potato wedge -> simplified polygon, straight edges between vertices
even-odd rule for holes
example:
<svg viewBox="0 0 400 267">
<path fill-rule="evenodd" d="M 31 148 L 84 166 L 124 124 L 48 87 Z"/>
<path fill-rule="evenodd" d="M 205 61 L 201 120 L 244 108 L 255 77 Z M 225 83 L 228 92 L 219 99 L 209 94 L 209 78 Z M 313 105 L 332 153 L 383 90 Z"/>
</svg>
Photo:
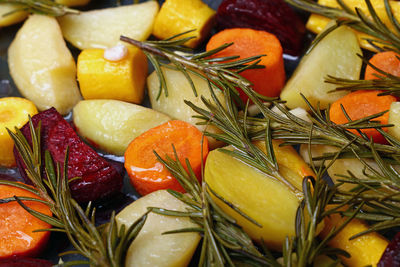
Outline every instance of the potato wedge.
<svg viewBox="0 0 400 267">
<path fill-rule="evenodd" d="M 217 204 L 227 213 L 237 220 L 238 224 L 254 239 L 258 241 L 262 240 L 271 248 L 278 250 L 282 250 L 282 244 L 287 236 L 293 236 L 295 233 L 294 223 L 298 206 L 301 200 L 301 196 L 296 194 L 283 183 L 264 174 L 235 158 L 217 149 L 210 152 L 207 158 L 205 169 L 205 180 L 211 189 L 263 226 L 261 227 L 257 226 L 244 218 L 218 199 L 214 198 Z M 313 174 L 306 164 L 300 157 L 292 147 L 279 147 L 280 142 L 274 140 L 273 145 L 281 174 L 294 186 L 301 191 L 301 184 L 304 176 Z M 265 145 L 260 141 L 257 145 L 261 148 Z"/>
<path fill-rule="evenodd" d="M 23 96 L 34 102 L 39 110 L 44 110 L 54 106 L 62 115 L 66 115 L 81 98 L 77 84 L 76 77 L 76 68 L 74 60 L 64 41 L 58 24 L 55 18 L 36 14 L 30 16 L 23 26 L 18 32 L 14 40 L 8 50 L 8 61 L 10 73 L 20 92 Z"/>
<path fill-rule="evenodd" d="M 168 116 L 151 109 L 125 102 L 116 100 L 82 100 L 73 108 L 73 120 L 79 134 L 103 150 L 118 155 L 123 155 L 130 142 L 139 135 L 150 129 L 170 120 Z"/>
<path fill-rule="evenodd" d="M 168 96 L 166 97 L 163 90 L 158 100 L 157 98 L 159 91 L 159 81 L 156 71 L 147 77 L 148 92 L 152 108 L 168 115 L 174 119 L 182 120 L 192 124 L 202 131 L 205 129 L 205 125 L 195 125 L 200 120 L 192 117 L 197 115 L 197 113 L 184 103 L 184 99 L 190 101 L 199 107 L 206 108 L 200 97 L 203 96 L 207 99 L 211 99 L 211 95 L 208 83 L 204 80 L 193 74 L 189 74 L 192 79 L 196 89 L 198 97 L 195 96 L 191 86 L 184 74 L 179 71 L 171 70 L 172 69 L 162 68 L 165 77 L 168 90 Z M 212 149 L 221 145 L 221 143 L 212 138 L 208 138 L 210 148 Z M 216 91 L 216 94 L 221 103 L 224 104 L 224 97 L 222 91 Z M 208 126 L 206 131 L 213 132 L 219 131 L 216 127 Z"/>
<path fill-rule="evenodd" d="M 285 86 L 281 94 L 281 99 L 287 101 L 286 105 L 291 109 L 299 107 L 309 110 L 309 108 L 301 96 L 302 93 L 311 104 L 315 107 L 319 101 L 321 109 L 327 108 L 328 104 L 332 103 L 346 94 L 344 91 L 331 93 L 329 92 L 335 89 L 335 85 L 324 82 L 326 77 L 330 75 L 341 78 L 354 79 L 359 79 L 362 61 L 356 54 L 362 54 L 355 33 L 346 26 L 342 26 L 328 34 L 325 38 L 320 41 L 308 55 L 304 56 L 294 73 Z"/>
<path fill-rule="evenodd" d="M 108 48 L 116 45 L 119 41 L 120 36 L 123 35 L 141 41 L 146 40 L 150 35 L 152 31 L 154 21 L 158 11 L 159 6 L 157 1 L 148 1 L 144 3 L 120 6 L 111 8 L 82 12 L 79 14 L 69 14 L 62 17 L 58 18 L 65 39 L 73 45 L 81 50 L 91 48 Z"/>
<path fill-rule="evenodd" d="M 199 233 L 182 233 L 162 235 L 163 232 L 198 226 L 185 217 L 172 217 L 150 213 L 140 233 L 129 247 L 126 258 L 125 267 L 151 267 L 155 266 L 160 267 L 179 267 L 188 265 L 200 239 Z M 131 225 L 147 211 L 147 207 L 156 207 L 180 211 L 185 211 L 187 205 L 174 197 L 165 190 L 160 190 L 149 194 L 137 200 L 125 208 L 116 216 L 116 220 L 119 227 L 123 224 L 127 227 Z"/>
</svg>

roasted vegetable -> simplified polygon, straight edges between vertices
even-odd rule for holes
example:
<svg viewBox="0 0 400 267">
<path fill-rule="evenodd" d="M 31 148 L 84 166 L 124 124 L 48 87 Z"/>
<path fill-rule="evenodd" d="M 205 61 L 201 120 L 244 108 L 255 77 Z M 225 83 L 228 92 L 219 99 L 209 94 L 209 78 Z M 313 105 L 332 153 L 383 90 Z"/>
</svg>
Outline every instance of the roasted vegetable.
<svg viewBox="0 0 400 267">
<path fill-rule="evenodd" d="M 97 10 L 82 12 L 78 14 L 69 14 L 59 18 L 58 20 L 64 36 L 68 41 L 76 47 L 82 50 L 92 48 L 108 48 L 116 45 L 119 41 L 120 35 L 125 35 L 138 40 L 145 40 L 150 36 L 155 18 L 159 7 L 157 1 L 148 1 L 144 3 L 122 6 Z"/>
<path fill-rule="evenodd" d="M 329 75 L 342 78 L 355 79 L 359 78 L 362 62 L 357 55 L 362 53 L 355 35 L 350 29 L 345 26 L 340 27 L 331 32 L 324 38 L 312 49 L 310 53 L 304 56 L 293 74 L 286 84 L 281 94 L 281 99 L 287 101 L 286 105 L 291 109 L 301 107 L 308 110 L 309 108 L 301 96 L 302 93 L 315 108 L 318 102 L 321 109 L 327 108 L 329 104 L 335 101 L 346 94 L 346 92 L 331 92 L 335 87 L 335 85 L 325 83 L 324 80 Z"/>
<path fill-rule="evenodd" d="M 169 234 L 164 234 L 165 232 L 196 227 L 197 225 L 192 222 L 189 218 L 181 217 L 173 217 L 150 213 L 140 233 L 128 249 L 125 264 L 126 267 L 143 266 L 174 267 L 187 266 L 189 263 L 200 239 L 200 234 L 192 232 Z M 164 190 L 160 190 L 147 195 L 137 200 L 125 208 L 115 217 L 119 227 L 124 224 L 127 228 L 131 225 L 152 207 L 159 207 L 165 209 L 177 211 L 184 211 L 188 206 Z"/>
<path fill-rule="evenodd" d="M 14 40 L 8 50 L 8 62 L 11 75 L 21 94 L 33 102 L 39 110 L 43 110 L 54 107 L 63 115 L 67 114 L 80 99 L 80 95 L 76 80 L 76 67 L 72 56 L 66 45 L 57 22 L 55 18 L 39 15 L 31 15 L 18 32 Z"/>
<path fill-rule="evenodd" d="M 85 100 L 80 102 L 73 108 L 73 120 L 79 134 L 86 139 L 96 147 L 113 154 L 119 155 L 123 155 L 129 144 L 132 140 L 141 134 L 150 129 L 170 120 L 168 116 L 154 110 L 137 105 L 116 100 Z"/>
</svg>

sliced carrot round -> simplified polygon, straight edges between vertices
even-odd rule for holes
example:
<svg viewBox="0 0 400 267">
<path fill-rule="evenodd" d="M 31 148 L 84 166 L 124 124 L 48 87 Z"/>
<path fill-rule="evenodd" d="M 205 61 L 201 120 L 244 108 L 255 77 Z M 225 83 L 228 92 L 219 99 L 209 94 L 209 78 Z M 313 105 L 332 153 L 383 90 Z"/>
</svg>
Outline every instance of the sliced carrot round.
<svg viewBox="0 0 400 267">
<path fill-rule="evenodd" d="M 30 214 L 16 202 L 14 201 L 8 203 L 0 204 L 0 259 L 10 258 L 14 256 L 33 257 L 37 256 L 44 248 L 50 236 L 50 232 L 32 232 L 41 229 L 47 229 L 51 227 L 50 225 L 42 221 Z M 11 186 L 5 185 L 0 185 L 0 199 L 16 196 L 20 196 L 38 198 L 36 195 L 26 190 Z M 45 214 L 51 216 L 52 214 L 48 206 L 42 203 L 31 201 L 23 201 L 23 203 L 34 210 Z"/>
<path fill-rule="evenodd" d="M 351 120 L 357 120 L 389 109 L 392 102 L 396 101 L 395 97 L 389 95 L 379 96 L 380 91 L 356 91 L 349 94 L 338 100 L 332 104 L 329 114 L 332 121 L 337 124 L 343 124 L 349 122 L 341 108 L 341 104 L 349 116 Z M 381 143 L 385 143 L 385 139 L 376 129 L 364 129 L 360 131 L 373 138 L 374 142 Z M 382 124 L 387 124 L 388 122 L 389 113 L 388 112 L 373 120 L 378 120 Z M 358 134 L 357 130 L 353 129 L 349 129 L 352 133 Z M 384 128 L 382 129 L 386 131 L 388 129 Z"/>
<path fill-rule="evenodd" d="M 234 44 L 213 56 L 214 57 L 241 56 L 239 58 L 246 58 L 258 55 L 266 55 L 261 58 L 259 65 L 263 65 L 266 67 L 262 69 L 252 69 L 246 70 L 240 73 L 246 79 L 253 83 L 253 89 L 260 94 L 265 96 L 274 97 L 279 96 L 285 82 L 285 75 L 282 46 L 276 36 L 267 32 L 244 28 L 235 28 L 224 30 L 214 35 L 209 41 L 206 47 L 207 51 L 214 49 L 224 44 L 233 42 Z M 241 91 L 239 91 L 241 99 L 245 101 L 249 98 Z"/>
<path fill-rule="evenodd" d="M 377 53 L 371 58 L 369 62 L 377 68 L 395 76 L 400 76 L 400 60 L 398 59 L 399 55 L 392 51 L 384 51 L 386 52 L 381 52 Z M 379 78 L 375 75 L 378 75 L 382 76 L 382 74 L 377 71 L 370 66 L 368 64 L 365 71 L 365 80 L 377 79 Z"/>
<path fill-rule="evenodd" d="M 157 190 L 166 189 L 171 189 L 183 192 L 183 189 L 178 182 L 165 167 L 162 163 L 160 163 L 154 153 L 155 150 L 159 156 L 164 159 L 168 156 L 175 159 L 172 146 L 174 145 L 180 162 L 187 168 L 185 161 L 187 158 L 195 174 L 200 180 L 201 172 L 201 164 L 208 154 L 208 143 L 202 132 L 192 125 L 186 122 L 177 120 L 172 120 L 149 130 L 133 140 L 128 147 L 125 153 L 125 167 L 130 177 L 131 182 L 139 194 L 145 195 Z"/>
</svg>

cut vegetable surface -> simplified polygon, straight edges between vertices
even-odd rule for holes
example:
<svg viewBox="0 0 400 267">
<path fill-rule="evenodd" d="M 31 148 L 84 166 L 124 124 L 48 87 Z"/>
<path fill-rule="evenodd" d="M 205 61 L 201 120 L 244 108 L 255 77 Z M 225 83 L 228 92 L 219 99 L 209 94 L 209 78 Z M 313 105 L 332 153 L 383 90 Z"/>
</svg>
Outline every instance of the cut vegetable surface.
<svg viewBox="0 0 400 267">
<path fill-rule="evenodd" d="M 79 14 L 69 14 L 59 18 L 58 20 L 64 36 L 70 43 L 81 50 L 91 48 L 108 48 L 116 45 L 119 41 L 120 36 L 124 35 L 134 39 L 142 41 L 147 39 L 150 35 L 152 30 L 154 21 L 159 7 L 157 1 L 148 1 L 144 3 L 121 6 L 111 8 L 82 12 Z"/>
<path fill-rule="evenodd" d="M 381 235 L 375 232 L 369 233 L 356 238 L 352 239 L 353 236 L 369 229 L 368 225 L 364 222 L 358 219 L 354 219 L 346 225 L 329 243 L 330 246 L 345 250 L 352 256 L 349 258 L 341 257 L 342 261 L 349 267 L 369 266 L 376 266 L 388 244 L 388 241 Z M 331 230 L 339 227 L 346 221 L 347 217 L 343 217 L 339 214 L 333 214 L 325 219 L 325 227 L 321 233 L 322 238 L 326 237 Z"/>
<path fill-rule="evenodd" d="M 18 4 L 4 3 L 0 3 L 0 28 L 3 27 L 9 26 L 20 22 L 24 20 L 24 19 L 28 17 L 29 13 L 23 10 L 21 10 L 21 6 L 17 5 Z"/>
<path fill-rule="evenodd" d="M 200 240 L 200 235 L 194 232 L 167 234 L 162 234 L 168 231 L 197 227 L 199 227 L 187 217 L 177 217 L 160 215 L 155 213 L 150 213 L 141 231 L 128 250 L 125 263 L 125 267 L 182 267 L 188 265 L 196 249 L 197 245 Z M 145 213 L 147 212 L 149 207 L 157 207 L 171 210 L 184 212 L 188 206 L 173 196 L 165 190 L 159 190 L 143 197 L 137 200 L 122 210 L 116 217 L 118 226 L 124 225 L 128 228 Z"/>
<path fill-rule="evenodd" d="M 343 124 L 349 122 L 349 121 L 342 109 L 342 105 L 351 120 L 356 120 L 381 112 L 389 110 L 392 103 L 396 101 L 395 97 L 390 95 L 382 96 L 377 96 L 381 91 L 359 91 L 350 93 L 332 104 L 329 113 L 331 121 L 337 124 Z M 365 133 L 368 137 L 372 137 L 374 141 L 380 143 L 385 142 L 384 137 L 375 129 L 362 129 L 361 132 Z M 389 113 L 388 112 L 375 119 L 376 121 L 380 121 L 381 124 L 387 124 L 388 122 Z M 349 131 L 359 135 L 356 129 L 349 129 Z M 387 127 L 382 129 L 387 131 Z"/>
<path fill-rule="evenodd" d="M 84 99 L 112 99 L 125 101 L 139 104 L 143 101 L 145 80 L 147 75 L 147 60 L 142 51 L 135 47 L 131 47 L 127 50 L 127 54 L 121 60 L 115 61 L 111 61 L 104 58 L 104 49 L 89 49 L 83 50 L 79 56 L 77 65 L 78 79 L 82 95 Z"/>
<path fill-rule="evenodd" d="M 34 104 L 30 101 L 26 99 L 17 97 L 6 97 L 4 98 L 0 98 L 0 166 L 11 167 L 16 165 L 15 160 L 13 152 L 14 143 L 12 139 L 8 133 L 7 128 L 13 132 L 15 132 L 15 127 L 20 128 L 28 121 L 28 115 L 33 116 L 38 112 Z"/>
<path fill-rule="evenodd" d="M 10 73 L 20 92 L 23 96 L 33 101 L 39 110 L 43 110 L 54 107 L 63 115 L 67 114 L 72 108 L 81 98 L 76 80 L 76 68 L 74 60 L 66 45 L 61 33 L 60 28 L 55 18 L 39 15 L 31 15 L 18 32 L 14 40 L 8 50 L 8 61 Z"/>
<path fill-rule="evenodd" d="M 383 52 L 380 52 L 376 54 L 370 59 L 369 63 L 381 70 L 392 75 L 396 76 L 400 76 L 400 64 L 399 55 L 392 51 L 387 51 Z M 384 75 L 368 65 L 366 66 L 365 75 L 365 80 L 376 79 L 380 78 L 377 76 L 384 76 Z"/>
<path fill-rule="evenodd" d="M 258 241 L 262 240 L 271 248 L 278 250 L 282 250 L 282 245 L 286 237 L 295 235 L 294 223 L 296 215 L 296 211 L 301 200 L 298 196 L 291 191 L 288 186 L 281 182 L 264 174 L 241 161 L 217 149 L 210 152 L 207 158 L 205 169 L 205 180 L 212 190 L 260 224 L 261 227 L 254 224 L 240 215 L 221 201 L 215 198 L 216 203 L 228 214 L 237 220 L 238 224 L 254 239 Z M 312 172 L 292 147 L 279 147 L 280 142 L 274 141 L 273 145 L 280 169 L 287 180 L 298 189 L 301 190 L 301 184 L 304 176 L 312 174 Z M 261 150 L 266 145 L 261 142 L 257 144 Z"/>
<path fill-rule="evenodd" d="M 205 50 L 209 51 L 227 43 L 233 43 L 231 46 L 212 56 L 215 57 L 241 56 L 239 58 L 247 58 L 252 56 L 263 55 L 259 64 L 266 67 L 263 69 L 256 69 L 246 70 L 240 73 L 245 78 L 253 84 L 253 89 L 260 94 L 265 96 L 274 97 L 279 96 L 280 92 L 284 85 L 285 81 L 285 73 L 283 61 L 283 51 L 280 43 L 276 36 L 270 33 L 263 31 L 259 31 L 251 29 L 241 28 L 236 28 L 232 29 L 228 29 L 215 34 L 209 41 Z M 240 96 L 244 102 L 248 99 L 247 95 L 240 90 Z"/>
<path fill-rule="evenodd" d="M 168 116 L 154 110 L 133 104 L 115 100 L 85 100 L 78 103 L 73 110 L 73 120 L 79 134 L 97 147 L 105 151 L 118 155 L 123 155 L 129 144 L 132 140 L 148 130 L 170 120 Z"/>
<path fill-rule="evenodd" d="M 194 38 L 186 42 L 185 45 L 189 47 L 194 48 L 200 44 L 209 33 L 213 25 L 215 11 L 200 0 L 166 0 L 162 6 L 159 13 L 156 18 L 153 31 L 153 35 L 160 39 L 166 39 L 172 36 L 191 30 L 193 31 L 183 36 L 185 37 L 189 37 L 193 36 Z"/>
<path fill-rule="evenodd" d="M 162 158 L 171 157 L 175 159 L 172 144 L 175 148 L 180 162 L 187 168 L 185 160 L 189 160 L 191 167 L 199 180 L 201 176 L 201 165 L 208 153 L 208 144 L 207 140 L 197 128 L 186 122 L 177 120 L 173 120 L 151 129 L 134 139 L 129 145 L 125 153 L 125 167 L 130 177 L 132 183 L 138 193 L 145 195 L 154 191 L 162 189 L 171 189 L 183 192 L 183 189 L 179 183 L 169 172 L 162 163 L 160 163 L 154 153 L 155 151 Z"/>
<path fill-rule="evenodd" d="M 0 204 L 0 259 L 10 258 L 14 256 L 30 256 L 35 257 L 44 249 L 50 235 L 50 232 L 32 232 L 41 229 L 49 229 L 51 226 L 30 214 L 14 200 L 12 202 Z M 38 199 L 37 195 L 26 190 L 6 185 L 0 185 L 0 199 L 10 198 L 15 196 L 24 197 L 29 197 Z M 34 201 L 22 201 L 25 205 L 34 210 L 50 216 L 53 215 L 47 205 Z"/>
</svg>

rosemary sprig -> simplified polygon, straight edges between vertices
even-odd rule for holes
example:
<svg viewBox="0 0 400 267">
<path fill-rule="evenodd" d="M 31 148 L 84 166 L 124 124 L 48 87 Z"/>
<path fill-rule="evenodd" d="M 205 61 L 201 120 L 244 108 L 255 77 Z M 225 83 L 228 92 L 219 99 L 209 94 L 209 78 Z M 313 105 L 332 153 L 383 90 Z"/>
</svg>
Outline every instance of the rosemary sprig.
<svg viewBox="0 0 400 267">
<path fill-rule="evenodd" d="M 0 3 L 5 3 L 16 4 L 20 7 L 10 13 L 5 14 L 2 16 L 6 16 L 19 11 L 28 11 L 26 12 L 41 14 L 51 16 L 55 16 L 55 17 L 64 15 L 69 13 L 78 15 L 79 11 L 74 9 L 69 8 L 65 5 L 59 4 L 51 0 L 0 0 Z"/>
<path fill-rule="evenodd" d="M 144 224 L 147 217 L 147 213 L 139 219 L 128 229 L 123 226 L 118 230 L 115 218 L 115 213 L 112 214 L 110 222 L 104 225 L 95 226 L 95 208 L 89 203 L 85 210 L 72 198 L 68 184 L 72 179 L 68 181 L 67 168 L 69 154 L 67 149 L 63 166 L 55 165 L 49 152 L 45 150 L 45 159 L 41 160 L 40 131 L 40 125 L 35 129 L 30 119 L 29 121 L 32 139 L 32 148 L 20 130 L 16 129 L 16 133 L 8 131 L 14 141 L 20 155 L 26 167 L 26 173 L 36 188 L 36 190 L 19 183 L 7 181 L 0 181 L 0 184 L 4 184 L 29 190 L 44 200 L 34 199 L 29 199 L 47 204 L 53 214 L 53 217 L 43 214 L 32 209 L 25 205 L 22 201 L 26 199 L 18 196 L 11 198 L 1 200 L 0 204 L 12 201 L 17 201 L 24 209 L 37 218 L 50 224 L 54 228 L 41 230 L 60 232 L 65 233 L 76 250 L 67 253 L 70 254 L 79 254 L 87 258 L 87 261 L 81 261 L 92 266 L 112 266 L 117 267 L 123 265 L 127 248 L 137 235 Z M 75 262 L 67 263 L 62 266 L 73 266 Z M 46 175 L 42 175 L 42 168 L 44 168 Z"/>
<path fill-rule="evenodd" d="M 200 228 L 180 229 L 169 233 L 190 232 L 198 232 L 202 234 L 203 238 L 201 249 L 201 254 L 198 266 L 241 266 L 241 264 L 246 263 L 256 266 L 280 266 L 269 253 L 265 255 L 259 252 L 259 251 L 250 238 L 242 229 L 231 216 L 227 215 L 214 201 L 215 197 L 231 207 L 249 221 L 257 225 L 257 223 L 212 190 L 204 181 L 200 185 L 192 169 L 188 160 L 186 160 L 187 172 L 179 160 L 174 147 L 173 146 L 175 160 L 168 156 L 164 159 L 154 152 L 160 162 L 164 164 L 171 173 L 179 182 L 189 195 L 185 195 L 175 191 L 169 190 L 171 194 L 186 204 L 190 207 L 186 212 L 179 212 L 156 208 L 150 208 L 151 211 L 157 213 L 169 216 L 183 216 L 188 217 L 197 224 Z"/>
</svg>

